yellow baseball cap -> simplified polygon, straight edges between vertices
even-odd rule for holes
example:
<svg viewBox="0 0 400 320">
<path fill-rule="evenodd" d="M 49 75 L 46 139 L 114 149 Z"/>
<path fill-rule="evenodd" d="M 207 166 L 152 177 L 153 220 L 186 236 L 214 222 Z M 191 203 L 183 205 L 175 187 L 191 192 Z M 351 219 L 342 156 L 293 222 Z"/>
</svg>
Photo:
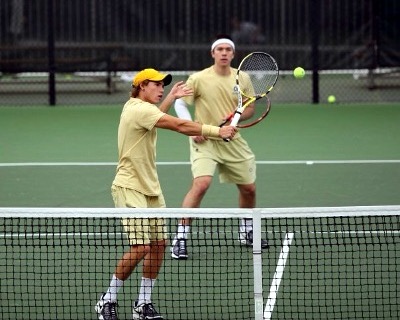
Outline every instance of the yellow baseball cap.
<svg viewBox="0 0 400 320">
<path fill-rule="evenodd" d="M 169 74 L 163 74 L 154 69 L 150 68 L 147 68 L 137 73 L 132 82 L 133 86 L 137 87 L 139 84 L 146 80 L 153 81 L 163 81 L 163 82 L 165 86 L 170 84 L 172 80 L 172 76 Z"/>
</svg>

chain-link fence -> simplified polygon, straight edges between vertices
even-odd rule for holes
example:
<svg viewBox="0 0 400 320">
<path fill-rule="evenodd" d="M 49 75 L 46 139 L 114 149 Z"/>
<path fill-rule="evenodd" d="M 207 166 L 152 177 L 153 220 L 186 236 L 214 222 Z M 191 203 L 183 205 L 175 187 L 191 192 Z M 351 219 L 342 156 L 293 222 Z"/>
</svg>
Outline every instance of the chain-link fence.
<svg viewBox="0 0 400 320">
<path fill-rule="evenodd" d="M 275 57 L 282 71 L 281 76 L 273 97 L 277 102 L 323 102 L 327 95 L 335 94 L 340 102 L 377 102 L 400 101 L 400 24 L 399 17 L 400 2 L 395 0 L 208 0 L 149 0 L 145 1 L 127 0 L 72 0 L 66 1 L 44 0 L 1 0 L 0 5 L 0 83 L 1 105 L 116 103 L 126 100 L 130 89 L 129 82 L 124 81 L 128 72 L 133 72 L 149 66 L 166 71 L 178 71 L 176 81 L 193 70 L 199 70 L 210 65 L 212 61 L 209 53 L 211 40 L 218 33 L 229 33 L 236 42 L 237 48 L 234 64 L 238 64 L 243 55 L 251 51 L 267 51 Z M 291 72 L 297 65 L 307 69 L 307 77 L 301 81 L 292 79 Z"/>
</svg>

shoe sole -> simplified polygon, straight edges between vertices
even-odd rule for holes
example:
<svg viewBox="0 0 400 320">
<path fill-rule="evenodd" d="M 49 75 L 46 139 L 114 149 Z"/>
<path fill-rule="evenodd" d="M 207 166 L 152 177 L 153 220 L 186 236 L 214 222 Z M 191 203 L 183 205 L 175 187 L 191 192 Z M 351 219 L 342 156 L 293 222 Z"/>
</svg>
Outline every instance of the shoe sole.
<svg viewBox="0 0 400 320">
<path fill-rule="evenodd" d="M 98 316 L 98 320 L 104 320 L 103 316 L 101 314 L 102 307 L 101 307 L 97 305 L 95 306 L 95 310 Z"/>
<path fill-rule="evenodd" d="M 150 318 L 148 317 L 144 318 L 139 315 L 133 315 L 132 319 L 135 320 L 141 320 L 145 319 L 152 320 L 162 320 L 165 318 L 161 317 L 154 317 Z"/>
<path fill-rule="evenodd" d="M 268 249 L 270 246 L 268 243 L 267 244 L 263 246 L 262 244 L 261 247 L 263 249 Z"/>
<path fill-rule="evenodd" d="M 184 260 L 188 259 L 188 255 L 176 255 L 173 253 L 171 253 L 171 257 L 178 260 Z"/>
<path fill-rule="evenodd" d="M 139 312 L 138 314 L 135 310 L 134 312 L 136 312 L 132 314 L 132 319 L 135 320 L 141 320 L 145 319 L 152 320 L 163 320 L 165 319 L 161 316 L 153 317 L 143 317 Z"/>
</svg>

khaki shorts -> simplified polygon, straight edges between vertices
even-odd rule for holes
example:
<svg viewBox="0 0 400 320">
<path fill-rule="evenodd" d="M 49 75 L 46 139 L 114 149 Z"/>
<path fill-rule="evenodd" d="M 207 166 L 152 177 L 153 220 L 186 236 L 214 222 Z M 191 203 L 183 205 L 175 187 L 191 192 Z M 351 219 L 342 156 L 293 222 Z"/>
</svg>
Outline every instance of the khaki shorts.
<svg viewBox="0 0 400 320">
<path fill-rule="evenodd" d="M 190 156 L 192 173 L 194 178 L 202 176 L 214 176 L 216 168 L 218 168 L 219 174 L 219 179 L 221 183 L 248 184 L 254 183 L 256 179 L 256 171 L 255 156 L 245 140 L 241 137 L 228 142 L 230 143 L 220 140 L 207 140 L 206 142 L 198 144 L 194 142 L 190 138 Z"/>
<path fill-rule="evenodd" d="M 167 239 L 167 232 L 165 219 L 161 218 L 152 218 L 148 219 L 138 218 L 123 218 L 121 221 L 127 236 L 130 245 L 148 244 L 154 241 L 163 240 Z M 155 196 L 147 196 L 132 189 L 125 188 L 118 186 L 112 184 L 111 192 L 116 208 L 164 208 L 166 207 L 163 195 Z"/>
</svg>

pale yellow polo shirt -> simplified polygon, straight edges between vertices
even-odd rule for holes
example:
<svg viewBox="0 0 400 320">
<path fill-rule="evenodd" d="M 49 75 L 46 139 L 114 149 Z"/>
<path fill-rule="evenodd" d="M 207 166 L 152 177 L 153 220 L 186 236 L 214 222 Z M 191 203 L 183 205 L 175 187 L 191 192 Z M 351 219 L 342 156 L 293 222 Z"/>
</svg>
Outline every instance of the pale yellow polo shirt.
<svg viewBox="0 0 400 320">
<path fill-rule="evenodd" d="M 124 106 L 121 114 L 118 132 L 118 149 L 119 159 L 115 178 L 113 182 L 115 185 L 135 190 L 147 196 L 157 196 L 162 193 L 156 169 L 156 150 L 157 132 L 155 126 L 157 122 L 165 113 L 161 112 L 157 106 L 143 101 L 136 98 L 130 98 Z"/>
<path fill-rule="evenodd" d="M 195 112 L 194 116 L 196 121 L 202 124 L 207 124 L 219 126 L 224 118 L 235 110 L 238 102 L 237 95 L 234 90 L 237 69 L 232 68 L 229 76 L 221 76 L 215 72 L 213 66 L 212 66 L 192 74 L 185 83 L 194 90 L 194 95 L 182 98 L 188 105 L 195 105 Z M 254 91 L 248 77 L 241 85 L 241 89 L 245 92 L 250 94 Z M 237 133 L 234 138 L 238 138 L 241 134 Z"/>
</svg>

